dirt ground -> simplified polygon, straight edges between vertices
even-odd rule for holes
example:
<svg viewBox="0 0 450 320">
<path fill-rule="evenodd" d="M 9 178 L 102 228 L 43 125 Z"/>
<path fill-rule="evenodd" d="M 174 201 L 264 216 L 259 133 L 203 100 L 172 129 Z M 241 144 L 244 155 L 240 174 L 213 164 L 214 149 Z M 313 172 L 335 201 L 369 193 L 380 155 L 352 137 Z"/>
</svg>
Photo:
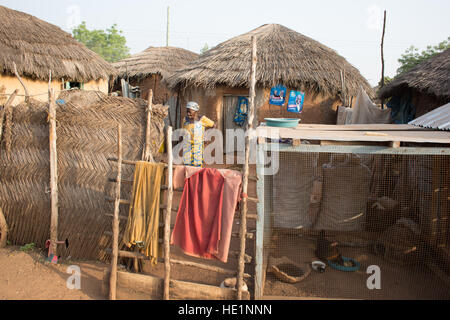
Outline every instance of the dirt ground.
<svg viewBox="0 0 450 320">
<path fill-rule="evenodd" d="M 8 246 L 5 248 L 0 249 L 0 300 L 90 300 L 105 299 L 101 291 L 103 272 L 106 265 L 100 262 L 74 262 L 66 261 L 60 264 L 52 264 L 45 261 L 45 257 L 39 248 L 26 252 L 20 250 L 20 247 L 14 246 Z M 81 290 L 69 289 L 66 285 L 66 281 L 72 274 L 66 273 L 67 269 L 71 265 L 76 265 L 80 267 L 81 275 Z"/>
<path fill-rule="evenodd" d="M 109 268 L 109 264 L 96 261 L 69 261 L 61 260 L 59 264 L 52 264 L 45 262 L 45 256 L 41 249 L 36 248 L 28 252 L 22 252 L 18 246 L 8 246 L 0 251 L 0 300 L 11 299 L 48 299 L 69 300 L 104 299 L 108 298 L 102 294 L 102 282 L 104 269 Z M 188 281 L 219 286 L 226 276 L 216 272 L 202 270 L 192 267 L 181 266 L 174 264 L 171 269 L 172 279 Z M 237 257 L 230 255 L 229 260 L 226 264 L 219 261 L 209 260 L 209 261 L 184 255 L 178 248 L 171 246 L 171 257 L 175 259 L 192 261 L 237 271 Z M 66 272 L 69 265 L 76 265 L 80 267 L 81 273 L 81 290 L 72 290 L 67 288 L 66 281 L 72 275 Z M 142 272 L 163 278 L 164 272 L 164 265 L 160 263 L 154 267 L 144 262 Z M 118 299 L 146 299 L 146 296 L 141 293 L 130 290 L 121 290 Z M 247 240 L 246 252 L 254 258 L 254 240 Z M 239 251 L 239 238 L 232 237 L 230 247 L 232 251 Z M 249 184 L 249 196 L 256 196 L 256 183 L 252 180 Z M 120 258 L 119 263 L 119 270 L 126 270 L 125 266 L 129 264 L 130 259 Z M 247 224 L 249 231 L 254 232 L 256 228 L 255 220 L 249 220 Z M 173 206 L 178 206 L 181 194 L 174 192 Z M 246 272 L 252 274 L 254 269 L 254 261 L 246 266 Z M 256 207 L 255 203 L 249 203 L 249 213 L 256 213 Z M 233 228 L 233 232 L 239 232 L 239 222 L 236 218 Z M 246 281 L 251 291 L 253 286 L 253 279 Z M 173 226 L 177 213 L 173 213 L 171 221 Z M 255 174 L 255 166 L 251 166 L 251 174 Z M 220 168 L 227 167 L 226 165 L 216 165 Z"/>
<path fill-rule="evenodd" d="M 288 284 L 280 281 L 271 274 L 267 274 L 264 296 L 274 299 L 282 297 L 286 299 L 304 298 L 311 299 L 329 298 L 336 299 L 450 299 L 450 288 L 446 287 L 439 279 L 424 268 L 410 267 L 399 268 L 381 260 L 377 257 L 360 249 L 350 248 L 345 250 L 345 255 L 353 257 L 360 261 L 362 266 L 358 272 L 343 272 L 328 268 L 325 273 L 312 272 L 306 279 L 296 284 Z M 60 264 L 51 264 L 45 261 L 45 257 L 39 248 L 25 253 L 16 246 L 9 246 L 0 250 L 0 300 L 97 300 L 108 299 L 102 292 L 102 281 L 104 270 L 109 266 L 104 263 L 92 261 L 64 261 Z M 185 280 L 214 285 L 218 285 L 226 277 L 220 273 L 206 271 L 191 267 L 183 267 L 175 265 L 171 268 L 173 279 Z M 382 271 L 381 284 L 382 290 L 367 290 L 366 281 L 369 276 L 366 272 L 367 265 L 378 264 Z M 313 245 L 304 241 L 302 255 L 298 255 L 298 249 L 280 250 L 278 257 L 286 256 L 298 263 L 312 258 Z M 81 290 L 69 289 L 66 283 L 71 274 L 67 273 L 67 268 L 71 265 L 76 265 L 80 267 L 81 275 Z M 118 299 L 147 299 L 145 294 L 121 288 Z M 164 272 L 162 263 L 155 266 L 144 265 L 144 272 L 153 275 L 162 277 Z M 199 259 L 185 256 L 174 247 L 173 257 L 196 261 Z M 250 291 L 254 283 L 248 281 Z M 220 261 L 212 264 L 221 265 Z M 123 264 L 119 269 L 124 270 Z M 252 263 L 249 268 L 254 268 Z"/>
<path fill-rule="evenodd" d="M 328 266 L 323 274 L 313 271 L 303 280 L 295 284 L 290 284 L 279 281 L 273 274 L 267 273 L 264 291 L 266 296 L 285 296 L 309 298 L 360 299 L 386 299 L 390 300 L 403 299 L 450 299 L 450 288 L 437 276 L 422 264 L 401 266 L 385 260 L 381 257 L 372 253 L 366 248 L 357 248 L 347 247 L 341 249 L 342 256 L 354 258 L 362 265 L 357 272 L 338 271 Z M 315 248 L 315 242 L 310 240 L 290 235 L 285 235 L 278 238 L 272 250 L 272 256 L 276 259 L 287 257 L 296 264 L 300 265 L 316 260 L 314 252 Z M 380 269 L 381 289 L 375 289 L 369 290 L 367 286 L 367 280 L 371 274 L 366 273 L 369 265 L 377 265 Z"/>
<path fill-rule="evenodd" d="M 19 246 L 8 246 L 0 250 L 0 300 L 103 300 L 109 298 L 102 293 L 102 284 L 104 272 L 110 265 L 97 261 L 63 261 L 57 264 L 46 263 L 44 253 L 39 249 L 35 249 L 25 252 L 20 250 Z M 226 276 L 216 272 L 201 270 L 191 267 L 172 265 L 172 278 L 219 286 Z M 71 275 L 67 269 L 72 265 L 79 266 L 81 275 L 80 289 L 68 289 L 67 281 Z M 145 294 L 130 289 L 118 288 L 118 300 L 139 300 L 148 299 Z M 163 277 L 164 273 L 164 265 L 160 263 L 155 266 L 144 264 L 144 273 L 156 276 Z M 199 259 L 185 256 L 174 247 L 173 258 L 202 262 Z M 119 270 L 126 271 L 125 265 L 126 259 L 120 259 Z M 222 262 L 211 261 L 210 264 L 224 267 Z"/>
</svg>

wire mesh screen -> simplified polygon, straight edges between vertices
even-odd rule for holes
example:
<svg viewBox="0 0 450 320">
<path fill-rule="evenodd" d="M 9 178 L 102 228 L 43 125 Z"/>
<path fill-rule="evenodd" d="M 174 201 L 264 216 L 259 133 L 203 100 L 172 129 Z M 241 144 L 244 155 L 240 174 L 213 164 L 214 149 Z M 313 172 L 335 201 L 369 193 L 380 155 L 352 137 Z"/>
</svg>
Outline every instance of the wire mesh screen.
<svg viewBox="0 0 450 320">
<path fill-rule="evenodd" d="M 399 154 L 300 152 L 279 152 L 279 171 L 274 175 L 265 177 L 264 263 L 266 272 L 263 295 L 305 297 L 355 299 L 450 299 L 450 244 L 448 216 L 450 209 L 449 175 L 450 156 L 423 154 Z"/>
</svg>

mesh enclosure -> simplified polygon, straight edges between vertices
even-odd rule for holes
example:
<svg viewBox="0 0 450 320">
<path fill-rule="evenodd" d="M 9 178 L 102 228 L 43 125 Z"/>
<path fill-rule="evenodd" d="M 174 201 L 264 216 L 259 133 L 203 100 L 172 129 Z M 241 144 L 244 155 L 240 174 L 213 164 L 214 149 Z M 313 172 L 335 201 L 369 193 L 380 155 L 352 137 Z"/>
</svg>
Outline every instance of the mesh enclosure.
<svg viewBox="0 0 450 320">
<path fill-rule="evenodd" d="M 265 273 L 263 290 L 264 296 L 280 296 L 355 299 L 450 299 L 450 242 L 448 217 L 450 209 L 449 173 L 450 167 L 450 156 L 431 152 L 423 154 L 366 152 L 365 147 L 352 148 L 358 152 L 348 152 L 349 149 L 336 147 L 332 152 L 280 151 L 279 156 L 279 169 L 276 174 L 264 176 L 264 220 L 263 264 Z M 325 263 L 324 272 L 317 262 L 312 266 L 313 260 Z"/>
</svg>

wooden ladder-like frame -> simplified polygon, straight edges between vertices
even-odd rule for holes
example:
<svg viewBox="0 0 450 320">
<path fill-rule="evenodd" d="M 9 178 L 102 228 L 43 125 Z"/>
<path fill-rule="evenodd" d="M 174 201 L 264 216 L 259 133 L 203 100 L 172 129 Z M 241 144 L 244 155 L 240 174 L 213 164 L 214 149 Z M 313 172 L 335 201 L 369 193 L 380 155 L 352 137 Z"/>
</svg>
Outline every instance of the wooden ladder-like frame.
<svg viewBox="0 0 450 320">
<path fill-rule="evenodd" d="M 167 133 L 167 146 L 168 162 L 165 168 L 167 175 L 167 185 L 162 185 L 160 190 L 167 191 L 167 204 L 161 204 L 159 209 L 164 210 L 163 223 L 160 223 L 160 227 L 164 226 L 164 236 L 160 243 L 163 242 L 164 250 L 164 257 L 157 260 L 164 263 L 164 288 L 163 299 L 167 300 L 170 299 L 170 285 L 171 281 L 170 274 L 171 264 L 178 264 L 221 273 L 231 277 L 237 276 L 239 282 L 239 271 L 245 269 L 245 263 L 251 263 L 252 257 L 245 253 L 245 239 L 254 239 L 254 233 L 248 233 L 245 224 L 243 229 L 242 218 L 243 208 L 241 204 L 241 214 L 234 217 L 241 219 L 240 225 L 241 229 L 239 233 L 233 233 L 232 236 L 240 238 L 240 243 L 244 242 L 244 246 L 240 245 L 240 251 L 230 251 L 231 256 L 239 257 L 238 270 L 236 271 L 214 266 L 188 261 L 179 260 L 170 258 L 170 238 L 171 224 L 170 226 L 171 211 L 177 212 L 179 208 L 172 208 L 172 204 L 173 192 L 182 192 L 183 188 L 173 189 L 173 169 L 174 171 L 171 140 L 172 142 L 172 128 L 168 126 Z M 119 220 L 127 220 L 127 216 L 119 216 L 119 205 L 129 205 L 131 201 L 120 198 L 121 183 L 133 183 L 133 180 L 123 180 L 121 176 L 122 169 L 122 165 L 135 165 L 137 161 L 122 159 L 121 129 L 119 124 L 118 135 L 118 143 L 117 158 L 108 158 L 109 161 L 117 162 L 117 177 L 108 181 L 116 183 L 115 192 L 115 198 L 106 198 L 107 201 L 114 202 L 114 214 L 108 215 L 113 217 L 113 235 L 109 298 L 113 300 L 116 299 L 117 275 L 117 265 L 118 257 L 124 257 L 148 260 L 149 258 L 138 252 L 119 250 Z M 242 285 L 240 290 L 236 290 L 236 295 L 237 299 L 249 299 L 249 293 L 243 293 Z M 246 214 L 245 219 L 257 219 L 257 214 Z M 250 274 L 242 272 L 242 278 L 251 278 Z M 257 202 L 257 198 L 247 197 L 246 200 Z M 253 175 L 250 179 L 256 179 Z M 242 255 L 244 259 L 240 259 Z"/>
</svg>

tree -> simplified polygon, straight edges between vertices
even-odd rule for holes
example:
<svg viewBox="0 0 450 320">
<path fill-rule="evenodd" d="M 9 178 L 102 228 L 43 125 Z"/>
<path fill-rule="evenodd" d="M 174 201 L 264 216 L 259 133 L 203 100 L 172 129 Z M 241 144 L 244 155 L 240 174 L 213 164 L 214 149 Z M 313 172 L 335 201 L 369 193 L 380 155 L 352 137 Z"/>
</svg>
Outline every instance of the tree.
<svg viewBox="0 0 450 320">
<path fill-rule="evenodd" d="M 416 65 L 425 60 L 450 48 L 450 37 L 449 37 L 437 45 L 433 46 L 429 45 L 426 49 L 419 53 L 419 49 L 413 46 L 409 47 L 401 56 L 398 61 L 401 65 L 397 70 L 397 74 L 403 73 L 409 70 Z"/>
<path fill-rule="evenodd" d="M 79 26 L 73 29 L 73 35 L 75 39 L 84 44 L 90 49 L 100 55 L 108 62 L 115 62 L 129 56 L 129 49 L 126 45 L 126 38 L 121 35 L 122 31 L 117 29 L 117 24 L 114 24 L 109 28 L 105 30 L 88 30 L 86 26 L 86 22 L 83 21 Z"/>
<path fill-rule="evenodd" d="M 207 43 L 205 43 L 204 47 L 200 50 L 201 54 L 202 54 L 209 50 L 210 49 Z"/>
</svg>

